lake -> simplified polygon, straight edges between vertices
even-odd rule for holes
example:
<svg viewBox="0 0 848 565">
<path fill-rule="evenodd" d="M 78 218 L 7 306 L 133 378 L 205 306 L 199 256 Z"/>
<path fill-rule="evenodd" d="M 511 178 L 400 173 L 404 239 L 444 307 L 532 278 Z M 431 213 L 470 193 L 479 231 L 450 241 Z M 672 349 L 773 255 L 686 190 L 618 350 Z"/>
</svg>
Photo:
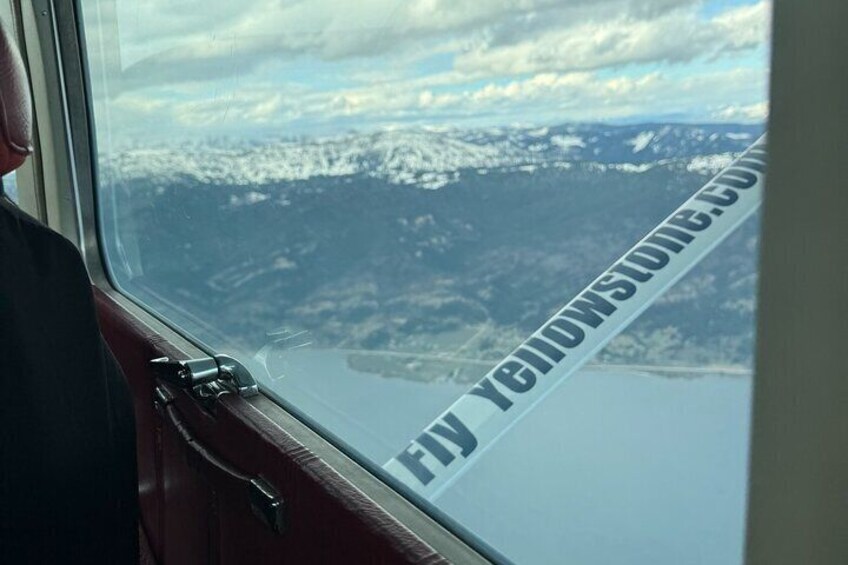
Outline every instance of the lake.
<svg viewBox="0 0 848 565">
<path fill-rule="evenodd" d="M 478 463 L 436 501 L 438 507 L 515 563 L 544 563 L 634 565 L 736 564 L 742 562 L 744 534 L 751 392 L 751 376 L 708 374 L 668 376 L 656 373 L 591 368 L 580 371 L 568 379 L 481 458 Z M 265 387 L 317 421 L 363 456 L 382 466 L 470 386 L 448 382 L 426 383 L 384 377 L 353 370 L 348 365 L 346 352 L 301 349 L 273 353 L 267 360 L 268 371 L 274 377 Z"/>
</svg>

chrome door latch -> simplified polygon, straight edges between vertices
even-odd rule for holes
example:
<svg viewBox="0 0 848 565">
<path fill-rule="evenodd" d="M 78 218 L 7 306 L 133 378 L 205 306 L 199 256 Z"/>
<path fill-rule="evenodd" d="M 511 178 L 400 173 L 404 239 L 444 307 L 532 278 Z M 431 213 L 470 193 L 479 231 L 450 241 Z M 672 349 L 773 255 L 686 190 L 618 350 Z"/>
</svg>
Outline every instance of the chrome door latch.
<svg viewBox="0 0 848 565">
<path fill-rule="evenodd" d="M 257 395 L 259 391 L 256 382 L 247 368 L 234 358 L 226 355 L 215 355 L 217 356 L 179 361 L 164 357 L 151 360 L 150 363 L 156 377 L 172 385 L 182 388 L 191 390 L 197 395 L 202 397 L 217 396 L 228 392 L 235 393 L 242 397 L 247 398 Z"/>
</svg>

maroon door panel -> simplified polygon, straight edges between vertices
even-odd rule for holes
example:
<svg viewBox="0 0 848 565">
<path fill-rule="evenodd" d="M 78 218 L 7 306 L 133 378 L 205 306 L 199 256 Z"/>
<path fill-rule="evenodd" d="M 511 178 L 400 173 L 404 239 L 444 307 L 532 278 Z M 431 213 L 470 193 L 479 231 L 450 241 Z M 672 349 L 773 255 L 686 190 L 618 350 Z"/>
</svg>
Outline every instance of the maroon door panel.
<svg viewBox="0 0 848 565">
<path fill-rule="evenodd" d="M 138 454 L 142 521 L 155 556 L 164 564 L 218 563 L 243 565 L 253 563 L 447 563 L 440 555 L 250 403 L 234 395 L 224 395 L 219 401 L 212 416 L 184 392 L 168 387 L 175 400 L 167 409 L 157 412 L 153 404 L 156 383 L 148 365 L 151 359 L 163 356 L 180 357 L 171 346 L 136 322 L 126 311 L 103 292 L 95 290 L 102 332 L 125 372 L 135 399 L 138 434 Z M 277 534 L 253 514 L 245 482 L 234 475 L 262 478 L 283 497 L 286 507 L 286 529 Z M 197 454 L 202 452 L 232 468 L 237 473 L 226 473 Z M 196 448 L 188 447 L 193 438 Z"/>
<path fill-rule="evenodd" d="M 210 493 L 192 473 L 186 464 L 179 438 L 164 426 L 153 407 L 155 382 L 150 373 L 148 360 L 163 356 L 178 356 L 177 352 L 166 342 L 148 331 L 101 291 L 95 288 L 95 299 L 101 331 L 123 370 L 134 399 L 137 435 L 137 451 L 139 471 L 139 499 L 141 522 L 154 555 L 161 563 L 208 563 L 208 529 L 204 523 L 210 503 Z"/>
</svg>

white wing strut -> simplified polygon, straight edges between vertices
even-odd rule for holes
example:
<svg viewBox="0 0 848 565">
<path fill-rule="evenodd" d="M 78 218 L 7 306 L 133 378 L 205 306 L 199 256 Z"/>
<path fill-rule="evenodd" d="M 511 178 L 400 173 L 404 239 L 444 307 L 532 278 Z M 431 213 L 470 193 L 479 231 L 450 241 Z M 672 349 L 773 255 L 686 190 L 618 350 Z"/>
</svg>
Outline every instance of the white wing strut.
<svg viewBox="0 0 848 565">
<path fill-rule="evenodd" d="M 761 205 L 766 158 L 766 140 L 764 135 L 738 159 L 709 182 L 571 301 L 444 412 L 400 453 L 384 465 L 384 469 L 416 493 L 430 501 L 435 500 L 461 476 L 513 426 L 622 330 L 752 214 Z"/>
</svg>

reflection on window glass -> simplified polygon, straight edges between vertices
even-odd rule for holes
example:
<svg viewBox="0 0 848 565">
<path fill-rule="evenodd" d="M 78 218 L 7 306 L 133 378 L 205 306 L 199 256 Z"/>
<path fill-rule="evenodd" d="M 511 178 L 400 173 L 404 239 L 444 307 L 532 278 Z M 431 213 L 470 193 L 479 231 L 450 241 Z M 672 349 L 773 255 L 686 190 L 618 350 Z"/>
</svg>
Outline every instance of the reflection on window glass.
<svg viewBox="0 0 848 565">
<path fill-rule="evenodd" d="M 266 393 L 295 411 L 377 471 L 498 362 L 765 131 L 769 2 L 744 0 L 443 2 L 390 0 L 276 2 L 83 0 L 98 152 L 101 223 L 111 277 L 120 288 L 213 349 L 232 354 L 251 367 Z M 500 437 L 455 484 L 424 505 L 493 555 L 521 562 L 630 563 L 739 563 L 742 553 L 759 220 L 754 215 L 578 372 Z"/>
</svg>

